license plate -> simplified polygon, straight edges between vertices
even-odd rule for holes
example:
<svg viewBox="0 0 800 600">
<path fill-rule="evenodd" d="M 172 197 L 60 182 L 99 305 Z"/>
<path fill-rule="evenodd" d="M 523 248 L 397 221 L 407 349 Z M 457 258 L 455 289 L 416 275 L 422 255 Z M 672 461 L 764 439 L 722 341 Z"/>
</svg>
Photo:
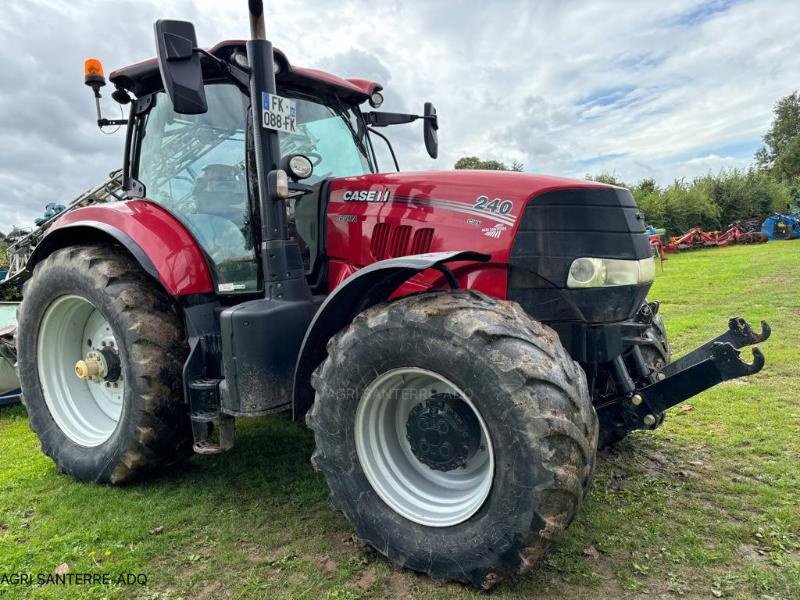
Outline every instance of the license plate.
<svg viewBox="0 0 800 600">
<path fill-rule="evenodd" d="M 295 133 L 297 125 L 296 120 L 296 105 L 295 101 L 273 94 L 262 92 L 262 127 L 288 133 Z"/>
</svg>

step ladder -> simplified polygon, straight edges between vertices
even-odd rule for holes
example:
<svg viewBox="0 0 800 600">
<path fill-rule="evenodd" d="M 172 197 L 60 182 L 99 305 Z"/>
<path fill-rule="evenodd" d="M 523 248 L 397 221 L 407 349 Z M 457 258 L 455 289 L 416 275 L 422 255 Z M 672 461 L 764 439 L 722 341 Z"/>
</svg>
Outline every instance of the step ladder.
<svg viewBox="0 0 800 600">
<path fill-rule="evenodd" d="M 220 365 L 221 341 L 219 334 L 207 334 L 200 337 L 188 362 L 203 364 L 202 369 L 195 372 L 187 387 L 194 444 L 193 448 L 195 453 L 206 455 L 218 454 L 233 448 L 235 433 L 235 418 L 222 412 L 220 408 L 220 384 L 223 380 L 220 373 L 209 372 L 209 365 Z M 192 360 L 196 352 L 202 358 L 199 362 Z"/>
</svg>

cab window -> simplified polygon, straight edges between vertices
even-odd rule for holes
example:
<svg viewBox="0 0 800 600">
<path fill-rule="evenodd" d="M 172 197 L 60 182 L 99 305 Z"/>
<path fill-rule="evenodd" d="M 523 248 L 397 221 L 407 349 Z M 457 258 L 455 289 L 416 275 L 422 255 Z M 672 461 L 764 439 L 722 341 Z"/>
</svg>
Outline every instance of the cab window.
<svg viewBox="0 0 800 600">
<path fill-rule="evenodd" d="M 175 113 L 165 93 L 156 94 L 155 104 L 147 114 L 140 144 L 138 178 L 145 186 L 147 198 L 166 207 L 187 226 L 210 259 L 216 276 L 217 291 L 222 293 L 251 292 L 259 289 L 258 270 L 249 213 L 245 160 L 245 111 L 244 96 L 231 84 L 206 85 L 208 112 L 198 115 L 182 115 Z"/>
<path fill-rule="evenodd" d="M 205 88 L 208 112 L 198 115 L 182 115 L 175 113 L 167 95 L 162 92 L 156 94 L 154 104 L 145 117 L 140 135 L 137 179 L 144 184 L 147 198 L 165 207 L 186 225 L 211 260 L 219 293 L 253 292 L 259 289 L 258 268 L 246 175 L 246 118 L 247 98 L 234 86 L 227 84 L 207 84 Z M 282 91 L 297 103 L 297 131 L 290 135 L 279 133 L 280 149 L 283 156 L 299 153 L 308 156 L 314 166 L 314 175 L 303 182 L 313 187 L 313 192 L 296 201 L 289 201 L 288 212 L 290 231 L 300 244 L 307 273 L 313 271 L 320 248 L 320 220 L 323 209 L 321 189 L 324 180 L 333 177 L 360 175 L 374 171 L 363 123 L 354 109 L 332 99 L 327 101 Z"/>
</svg>

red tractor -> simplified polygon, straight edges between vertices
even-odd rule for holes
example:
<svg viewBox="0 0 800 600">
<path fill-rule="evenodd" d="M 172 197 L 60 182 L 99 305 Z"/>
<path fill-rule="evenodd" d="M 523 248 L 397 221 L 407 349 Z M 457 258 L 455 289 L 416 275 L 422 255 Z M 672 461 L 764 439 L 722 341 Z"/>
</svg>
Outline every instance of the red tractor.
<svg viewBox="0 0 800 600">
<path fill-rule="evenodd" d="M 378 172 L 373 145 L 380 127 L 422 120 L 427 151 L 437 157 L 437 113 L 429 103 L 421 116 L 374 111 L 382 102 L 381 85 L 295 66 L 266 40 L 261 1 L 250 1 L 251 38 L 198 49 L 193 26 L 185 21 L 156 22 L 157 57 L 111 73 L 115 101 L 130 105 L 121 179 L 123 197 L 66 210 L 29 253 L 19 318 L 18 355 L 22 388 L 32 427 L 60 470 L 84 481 L 120 484 L 188 458 L 192 452 L 211 454 L 232 448 L 235 419 L 289 411 L 312 428 L 317 445 L 312 460 L 330 485 L 332 503 L 391 564 L 486 588 L 533 565 L 573 519 L 591 482 L 597 446 L 618 440 L 631 430 L 657 428 L 666 409 L 724 380 L 758 372 L 765 361 L 756 348 L 752 365 L 740 360 L 738 348 L 766 339 L 768 327 L 756 334 L 742 319 L 732 319 L 727 332 L 673 363 L 657 303 L 645 300 L 655 274 L 643 217 L 628 190 L 599 183 L 507 172 Z M 105 79 L 98 61 L 88 61 L 87 82 L 98 96 Z"/>
</svg>

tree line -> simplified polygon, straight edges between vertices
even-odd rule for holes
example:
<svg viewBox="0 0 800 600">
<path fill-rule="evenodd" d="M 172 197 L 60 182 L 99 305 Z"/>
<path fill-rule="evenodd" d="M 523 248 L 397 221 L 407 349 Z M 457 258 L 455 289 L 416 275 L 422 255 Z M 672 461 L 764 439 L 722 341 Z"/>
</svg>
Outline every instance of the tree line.
<svg viewBox="0 0 800 600">
<path fill-rule="evenodd" d="M 649 225 L 667 230 L 668 235 L 677 235 L 697 226 L 707 230 L 722 230 L 736 221 L 786 210 L 800 195 L 800 95 L 797 91 L 778 101 L 774 108 L 774 116 L 771 126 L 763 138 L 763 146 L 756 152 L 753 164 L 747 169 L 722 170 L 689 180 L 679 178 L 667 186 L 660 186 L 651 178 L 646 178 L 629 185 L 611 173 L 586 175 L 586 179 L 628 188 L 632 192 Z M 500 161 L 466 157 L 458 160 L 454 168 L 505 170 L 522 170 L 522 164 L 514 162 L 510 167 Z"/>
</svg>

